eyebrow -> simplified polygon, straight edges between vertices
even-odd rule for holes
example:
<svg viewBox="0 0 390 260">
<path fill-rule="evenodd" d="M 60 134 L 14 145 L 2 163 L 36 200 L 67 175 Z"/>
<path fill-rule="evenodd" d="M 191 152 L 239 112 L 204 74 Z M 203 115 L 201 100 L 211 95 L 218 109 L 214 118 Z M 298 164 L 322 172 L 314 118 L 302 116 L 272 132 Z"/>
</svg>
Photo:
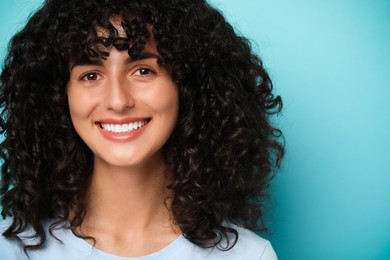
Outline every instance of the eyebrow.
<svg viewBox="0 0 390 260">
<path fill-rule="evenodd" d="M 90 59 L 81 59 L 77 61 L 74 62 L 71 67 L 71 71 L 74 67 L 79 66 L 103 66 L 103 59 L 94 59 L 88 58 Z M 129 56 L 127 60 L 126 58 L 126 64 L 130 64 L 130 63 L 142 60 L 151 59 L 151 58 L 156 59 L 161 59 L 161 55 L 160 57 L 158 54 L 150 52 L 144 52 L 135 58 L 133 58 Z"/>
<path fill-rule="evenodd" d="M 101 66 L 103 65 L 103 63 L 102 59 L 81 59 L 74 62 L 73 63 L 70 68 L 70 70 L 77 66 L 88 66 L 92 65 Z"/>
<path fill-rule="evenodd" d="M 134 58 L 133 58 L 129 56 L 128 62 L 130 63 L 136 61 L 147 59 L 153 58 L 158 59 L 162 59 L 160 58 L 162 57 L 157 54 L 150 52 L 145 52 L 141 53 L 138 57 Z"/>
</svg>

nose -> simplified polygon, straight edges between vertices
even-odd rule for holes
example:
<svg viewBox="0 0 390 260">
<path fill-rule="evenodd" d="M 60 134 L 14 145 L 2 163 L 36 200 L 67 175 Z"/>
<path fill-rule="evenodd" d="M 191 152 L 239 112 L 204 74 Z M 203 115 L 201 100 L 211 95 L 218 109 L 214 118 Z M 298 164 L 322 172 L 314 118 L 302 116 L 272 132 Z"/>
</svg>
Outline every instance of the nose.
<svg viewBox="0 0 390 260">
<path fill-rule="evenodd" d="M 122 112 L 127 110 L 133 107 L 134 105 L 134 101 L 131 95 L 130 90 L 129 81 L 128 83 L 126 79 L 123 79 L 119 77 L 114 77 L 108 82 L 106 99 L 107 105 L 107 109 L 117 112 Z"/>
</svg>

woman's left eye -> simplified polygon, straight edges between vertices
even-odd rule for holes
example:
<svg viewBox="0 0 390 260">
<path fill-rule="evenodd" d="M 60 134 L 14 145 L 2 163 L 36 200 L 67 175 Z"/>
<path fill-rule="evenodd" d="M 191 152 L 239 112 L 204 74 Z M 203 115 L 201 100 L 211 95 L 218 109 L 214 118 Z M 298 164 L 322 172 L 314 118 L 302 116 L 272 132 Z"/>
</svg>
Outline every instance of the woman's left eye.
<svg viewBox="0 0 390 260">
<path fill-rule="evenodd" d="M 87 81 L 92 81 L 97 80 L 101 77 L 96 73 L 88 73 L 84 75 L 84 77 L 83 75 L 81 79 Z"/>
<path fill-rule="evenodd" d="M 146 68 L 141 68 L 136 71 L 135 72 L 133 75 L 138 76 L 147 76 L 155 73 L 154 72 L 154 71 L 150 69 Z"/>
</svg>

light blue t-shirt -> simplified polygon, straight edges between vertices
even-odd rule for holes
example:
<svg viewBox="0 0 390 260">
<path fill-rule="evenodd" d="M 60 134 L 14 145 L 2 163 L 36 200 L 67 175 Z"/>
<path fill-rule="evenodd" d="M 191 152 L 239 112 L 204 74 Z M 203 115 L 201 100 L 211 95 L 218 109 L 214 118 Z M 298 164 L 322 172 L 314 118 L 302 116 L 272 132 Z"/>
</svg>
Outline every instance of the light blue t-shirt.
<svg viewBox="0 0 390 260">
<path fill-rule="evenodd" d="M 199 260 L 203 259 L 212 260 L 276 260 L 277 257 L 271 245 L 268 241 L 245 229 L 236 227 L 239 235 L 239 239 L 234 247 L 227 251 L 222 251 L 215 248 L 207 249 L 201 248 L 193 244 L 181 235 L 169 245 L 157 252 L 141 257 L 122 257 L 109 254 L 95 248 L 84 240 L 77 237 L 68 229 L 59 229 L 54 231 L 55 236 L 63 242 L 61 243 L 48 234 L 48 225 L 46 224 L 47 239 L 44 248 L 37 251 L 28 250 L 29 258 L 24 254 L 23 250 L 16 241 L 7 239 L 1 235 L 10 224 L 10 220 L 4 220 L 0 222 L 0 260 L 22 260 L 26 259 L 41 260 L 135 260 L 158 260 L 162 259 L 171 260 Z"/>
</svg>

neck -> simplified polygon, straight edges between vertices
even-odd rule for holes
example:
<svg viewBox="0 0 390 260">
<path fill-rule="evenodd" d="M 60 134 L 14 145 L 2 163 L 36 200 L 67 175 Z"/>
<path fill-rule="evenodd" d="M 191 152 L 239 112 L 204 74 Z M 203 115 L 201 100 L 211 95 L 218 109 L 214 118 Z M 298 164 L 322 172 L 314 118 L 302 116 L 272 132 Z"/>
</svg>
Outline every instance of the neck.
<svg viewBox="0 0 390 260">
<path fill-rule="evenodd" d="M 86 204 L 87 212 L 80 230 L 82 234 L 90 235 L 98 237 L 122 237 L 127 240 L 139 240 L 146 239 L 146 237 L 161 233 L 177 234 L 177 229 L 172 224 L 169 210 L 168 208 L 169 200 L 172 196 L 171 191 L 166 187 L 170 182 L 169 173 L 164 163 L 156 164 L 150 164 L 145 166 L 128 168 L 124 167 L 119 167 L 106 164 L 97 158 L 95 158 L 94 169 L 86 198 Z"/>
</svg>

